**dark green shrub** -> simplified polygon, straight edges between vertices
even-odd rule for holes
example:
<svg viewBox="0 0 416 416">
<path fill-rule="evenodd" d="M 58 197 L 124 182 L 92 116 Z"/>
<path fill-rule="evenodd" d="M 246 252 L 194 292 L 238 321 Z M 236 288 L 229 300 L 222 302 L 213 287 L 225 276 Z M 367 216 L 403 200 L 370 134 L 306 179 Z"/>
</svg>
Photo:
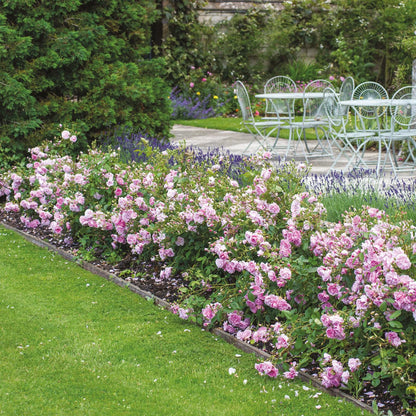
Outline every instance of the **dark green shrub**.
<svg viewBox="0 0 416 416">
<path fill-rule="evenodd" d="M 170 126 L 169 88 L 164 80 L 165 74 L 164 62 L 159 59 L 149 59 L 151 24 L 159 17 L 154 2 L 149 0 L 134 1 L 110 0 L 96 1 L 69 0 L 37 2 L 33 0 L 5 0 L 0 3 L 0 132 L 1 142 L 0 153 L 11 150 L 16 153 L 54 136 L 60 123 L 77 133 L 80 148 L 89 140 L 99 137 L 101 132 L 114 125 L 129 124 L 154 136 L 167 136 Z"/>
</svg>

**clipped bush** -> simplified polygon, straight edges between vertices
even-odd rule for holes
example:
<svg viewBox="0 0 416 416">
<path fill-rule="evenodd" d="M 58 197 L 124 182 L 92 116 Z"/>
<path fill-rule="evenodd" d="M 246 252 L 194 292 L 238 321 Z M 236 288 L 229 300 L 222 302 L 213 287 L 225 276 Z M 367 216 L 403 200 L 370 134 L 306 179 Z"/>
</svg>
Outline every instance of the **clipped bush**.
<svg viewBox="0 0 416 416">
<path fill-rule="evenodd" d="M 19 153 L 38 143 L 39 139 L 50 139 L 56 136 L 59 123 L 63 122 L 77 132 L 79 148 L 85 147 L 86 141 L 99 137 L 100 132 L 113 125 L 128 123 L 156 137 L 168 135 L 170 125 L 170 114 L 169 89 L 164 80 L 165 68 L 163 59 L 150 59 L 150 29 L 158 14 L 154 2 L 148 0 L 136 1 L 107 0 L 98 2 L 76 0 L 50 1 L 41 2 L 17 0 L 1 2 L 0 7 L 0 112 L 1 157 L 3 165 L 10 153 Z"/>
</svg>

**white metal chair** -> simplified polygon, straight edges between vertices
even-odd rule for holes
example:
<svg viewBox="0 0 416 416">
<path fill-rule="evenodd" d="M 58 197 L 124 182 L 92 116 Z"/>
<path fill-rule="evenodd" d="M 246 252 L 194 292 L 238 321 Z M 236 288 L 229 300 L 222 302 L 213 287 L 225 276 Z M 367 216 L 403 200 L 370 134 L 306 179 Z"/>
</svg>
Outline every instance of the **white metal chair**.
<svg viewBox="0 0 416 416">
<path fill-rule="evenodd" d="M 291 146 L 291 142 L 296 128 L 293 124 L 295 115 L 295 98 L 275 98 L 266 100 L 266 106 L 264 120 L 268 120 L 277 119 L 283 122 L 277 133 L 275 142 L 270 149 L 275 152 L 277 143 L 282 129 L 289 131 L 288 143 L 286 146 L 284 158 L 287 158 Z M 264 93 L 297 93 L 297 88 L 296 83 L 289 77 L 285 76 L 276 76 L 269 79 L 264 86 Z"/>
<path fill-rule="evenodd" d="M 277 131 L 279 131 L 280 126 L 284 123 L 277 118 L 266 121 L 256 121 L 253 114 L 250 101 L 249 95 L 244 85 L 241 81 L 236 81 L 235 85 L 235 89 L 242 117 L 242 123 L 253 137 L 244 151 L 243 154 L 247 154 L 249 149 L 253 144 L 257 143 L 257 147 L 254 153 L 258 151 L 261 148 L 266 151 L 271 147 L 267 142 L 270 136 Z"/>
<path fill-rule="evenodd" d="M 398 90 L 392 97 L 392 104 L 390 107 L 391 118 L 390 131 L 381 133 L 380 135 L 386 146 L 386 158 L 383 168 L 387 170 L 390 167 L 395 176 L 398 172 L 414 171 L 416 166 L 416 86 L 407 86 Z M 398 150 L 396 145 L 398 145 L 399 151 L 396 155 Z"/>
<path fill-rule="evenodd" d="M 304 155 L 307 161 L 310 158 L 315 157 L 332 156 L 332 151 L 326 130 L 328 126 L 328 122 L 323 105 L 323 92 L 327 87 L 334 88 L 330 81 L 319 79 L 308 83 L 303 92 L 304 96 L 303 101 L 303 116 L 302 121 L 293 123 L 293 126 L 297 128 L 298 144 L 303 140 L 304 148 Z M 316 144 L 313 149 L 310 149 L 306 137 L 306 129 L 310 129 L 314 130 L 316 140 Z M 318 93 L 315 95 L 312 93 Z"/>
<path fill-rule="evenodd" d="M 377 132 L 388 130 L 387 119 L 387 106 L 385 107 L 376 106 L 372 107 L 367 106 L 361 108 L 358 115 L 360 119 L 358 121 L 357 128 L 361 127 L 363 121 L 367 129 L 376 131 Z M 363 82 L 355 87 L 352 98 L 355 100 L 360 100 L 383 99 L 388 100 L 389 98 L 387 91 L 382 85 L 376 82 L 368 81 L 370 82 Z"/>
<path fill-rule="evenodd" d="M 286 120 L 291 121 L 294 116 L 294 110 L 295 98 L 291 99 L 270 99 L 266 100 L 265 119 L 271 118 L 275 118 L 277 111 L 281 121 Z M 297 91 L 296 83 L 290 78 L 286 76 L 275 76 L 267 81 L 264 87 L 264 93 L 276 93 L 280 92 L 287 93 L 292 93 Z"/>
<path fill-rule="evenodd" d="M 353 78 L 352 77 L 349 77 L 345 78 L 341 85 L 339 92 L 339 97 L 340 101 L 345 101 L 350 100 L 353 98 L 353 94 L 355 86 L 355 82 Z M 349 107 L 343 105 L 345 113 L 347 114 L 349 110 Z"/>
<path fill-rule="evenodd" d="M 335 169 L 341 157 L 350 154 L 346 169 L 348 170 L 352 168 L 363 167 L 368 168 L 368 164 L 363 158 L 365 149 L 368 142 L 375 136 L 375 132 L 369 132 L 365 131 L 365 125 L 360 128 L 352 131 L 348 130 L 349 114 L 345 112 L 345 106 L 341 105 L 338 94 L 331 88 L 324 89 L 323 105 L 328 121 L 328 134 L 335 148 L 338 148 L 339 152 L 335 158 L 329 170 L 330 171 Z"/>
</svg>

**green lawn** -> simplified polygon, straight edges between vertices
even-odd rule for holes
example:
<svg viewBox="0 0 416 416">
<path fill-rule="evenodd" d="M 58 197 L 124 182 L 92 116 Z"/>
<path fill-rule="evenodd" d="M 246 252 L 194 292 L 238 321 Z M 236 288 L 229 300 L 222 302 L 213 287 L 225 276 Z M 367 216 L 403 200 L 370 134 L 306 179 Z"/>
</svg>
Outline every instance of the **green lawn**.
<svg viewBox="0 0 416 416">
<path fill-rule="evenodd" d="M 175 120 L 174 122 L 175 124 L 206 128 L 216 129 L 228 131 L 247 132 L 244 126 L 241 124 L 242 120 L 240 117 L 215 117 L 211 118 L 203 119 L 181 120 Z M 286 129 L 282 129 L 280 134 L 280 138 L 288 139 L 289 131 Z M 315 139 L 314 131 L 309 129 L 306 132 L 306 137 L 309 139 Z M 303 117 L 297 116 L 295 121 L 301 121 Z M 296 132 L 295 134 L 295 140 L 297 137 Z M 262 120 L 259 117 L 258 120 Z"/>
<path fill-rule="evenodd" d="M 13 232 L 0 227 L 0 351 L 0 415 L 101 415 L 267 415 L 361 415 L 362 411 L 350 404 L 308 387 L 300 381 L 291 382 L 281 379 L 274 380 L 260 377 L 254 369 L 256 359 L 253 355 L 245 354 L 209 333 L 184 321 L 124 288 L 119 287 L 42 248 L 37 247 Z M 235 374 L 229 375 L 229 368 L 235 368 Z"/>
</svg>

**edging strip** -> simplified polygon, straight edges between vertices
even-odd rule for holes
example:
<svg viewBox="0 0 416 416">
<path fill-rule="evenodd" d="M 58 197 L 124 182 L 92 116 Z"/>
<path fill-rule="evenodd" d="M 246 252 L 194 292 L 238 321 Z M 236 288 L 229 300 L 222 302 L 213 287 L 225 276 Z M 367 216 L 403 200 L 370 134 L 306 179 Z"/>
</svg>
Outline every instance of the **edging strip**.
<svg viewBox="0 0 416 416">
<path fill-rule="evenodd" d="M 37 237 L 15 228 L 2 222 L 0 225 L 9 230 L 16 232 L 30 242 L 40 247 L 45 248 L 55 253 L 68 260 L 76 263 L 84 269 L 89 271 L 112 282 L 121 287 L 125 287 L 144 298 L 152 300 L 156 304 L 165 309 L 170 309 L 171 305 L 164 300 L 154 295 L 150 292 L 143 290 L 131 283 L 119 278 L 115 275 L 100 268 L 92 264 L 79 259 L 65 251 Z M 364 410 L 374 413 L 372 407 L 362 402 L 340 390 L 335 388 L 327 389 L 315 378 L 304 372 L 299 371 L 299 376 L 301 380 L 309 383 L 318 389 L 327 393 L 332 396 L 340 397 L 352 403 L 356 406 Z M 273 357 L 268 353 L 250 344 L 241 341 L 230 334 L 219 328 L 215 328 L 210 332 L 220 337 L 245 353 L 252 354 L 261 359 L 269 360 Z"/>
</svg>

